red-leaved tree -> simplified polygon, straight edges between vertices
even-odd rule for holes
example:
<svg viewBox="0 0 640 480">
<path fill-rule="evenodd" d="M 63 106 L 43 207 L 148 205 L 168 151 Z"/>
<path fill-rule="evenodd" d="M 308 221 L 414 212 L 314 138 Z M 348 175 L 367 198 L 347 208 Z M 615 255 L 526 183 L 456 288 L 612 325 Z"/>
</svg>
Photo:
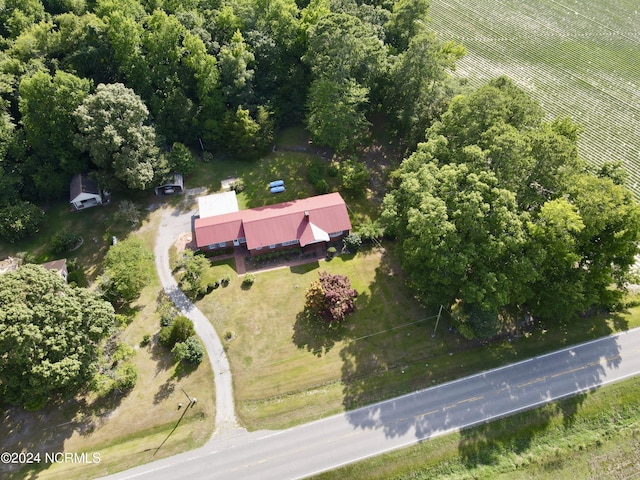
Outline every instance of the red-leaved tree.
<svg viewBox="0 0 640 480">
<path fill-rule="evenodd" d="M 325 271 L 319 273 L 319 280 L 312 282 L 306 293 L 306 299 L 305 308 L 310 311 L 316 314 L 324 320 L 328 322 L 342 322 L 348 314 L 354 311 L 355 307 L 354 300 L 357 296 L 357 291 L 351 288 L 350 280 L 345 276 L 329 274 Z"/>
</svg>

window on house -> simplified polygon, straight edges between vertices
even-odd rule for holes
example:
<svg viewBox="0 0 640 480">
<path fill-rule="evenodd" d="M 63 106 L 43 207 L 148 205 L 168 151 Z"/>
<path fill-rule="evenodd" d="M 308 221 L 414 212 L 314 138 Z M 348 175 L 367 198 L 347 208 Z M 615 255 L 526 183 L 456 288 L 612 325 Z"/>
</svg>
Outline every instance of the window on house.
<svg viewBox="0 0 640 480">
<path fill-rule="evenodd" d="M 228 246 L 227 245 L 227 243 L 225 242 L 220 242 L 222 243 L 218 243 L 217 246 L 221 248 L 224 247 Z"/>
<path fill-rule="evenodd" d="M 276 248 L 276 244 L 273 244 L 268 246 L 270 247 L 268 248 L 272 249 Z"/>
<path fill-rule="evenodd" d="M 337 232 L 329 233 L 329 237 L 331 238 L 339 236 L 343 234 L 345 232 L 343 231 L 339 231 Z"/>
<path fill-rule="evenodd" d="M 238 238 L 239 243 L 246 243 L 246 239 L 245 237 L 242 237 Z"/>
<path fill-rule="evenodd" d="M 295 239 L 296 240 L 292 240 L 281 243 L 281 246 L 285 246 L 294 245 L 299 243 L 299 240 Z"/>
</svg>

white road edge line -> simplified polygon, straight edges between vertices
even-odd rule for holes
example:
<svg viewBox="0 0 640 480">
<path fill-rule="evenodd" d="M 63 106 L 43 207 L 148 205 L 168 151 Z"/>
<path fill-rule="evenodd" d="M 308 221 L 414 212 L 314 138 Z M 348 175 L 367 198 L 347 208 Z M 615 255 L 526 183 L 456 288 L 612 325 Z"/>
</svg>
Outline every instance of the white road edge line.
<svg viewBox="0 0 640 480">
<path fill-rule="evenodd" d="M 563 399 L 568 398 L 601 386 L 621 381 L 627 378 L 637 376 L 640 372 L 640 371 L 628 374 L 613 380 L 606 380 L 599 384 L 570 393 L 550 398 L 496 415 L 491 416 L 485 419 L 469 423 L 462 426 L 440 431 L 421 437 L 417 437 L 407 442 L 373 452 L 336 465 L 328 469 L 320 469 L 302 476 L 295 477 L 290 480 L 300 480 L 314 476 L 324 472 L 333 470 L 373 457 L 387 453 L 394 450 L 400 449 L 445 435 L 503 418 L 514 414 L 519 413 L 552 403 Z"/>
</svg>

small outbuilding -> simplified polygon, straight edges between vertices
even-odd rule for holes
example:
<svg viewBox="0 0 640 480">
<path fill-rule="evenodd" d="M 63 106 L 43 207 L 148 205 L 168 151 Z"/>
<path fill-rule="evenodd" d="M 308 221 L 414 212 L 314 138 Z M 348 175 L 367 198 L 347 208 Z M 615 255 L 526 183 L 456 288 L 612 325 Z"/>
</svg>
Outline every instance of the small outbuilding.
<svg viewBox="0 0 640 480">
<path fill-rule="evenodd" d="M 178 173 L 174 173 L 173 175 L 165 179 L 162 185 L 155 188 L 156 195 L 164 194 L 165 195 L 180 194 L 184 192 L 184 184 L 183 175 Z"/>
<path fill-rule="evenodd" d="M 67 281 L 68 273 L 67 262 L 66 258 L 57 260 L 51 261 L 40 264 L 40 265 L 48 270 L 56 272 L 60 277 Z"/>
<path fill-rule="evenodd" d="M 76 174 L 72 179 L 70 187 L 70 205 L 76 210 L 81 210 L 103 204 L 103 199 L 100 188 L 96 182 L 92 180 L 85 174 Z"/>
</svg>

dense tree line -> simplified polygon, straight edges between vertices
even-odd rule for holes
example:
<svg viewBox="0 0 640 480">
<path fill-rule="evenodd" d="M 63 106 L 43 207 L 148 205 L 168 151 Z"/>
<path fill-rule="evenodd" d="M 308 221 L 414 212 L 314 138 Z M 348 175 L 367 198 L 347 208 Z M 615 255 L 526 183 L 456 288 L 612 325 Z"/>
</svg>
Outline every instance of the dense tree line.
<svg viewBox="0 0 640 480">
<path fill-rule="evenodd" d="M 451 304 L 468 323 L 471 334 L 482 337 L 496 332 L 502 319 L 524 312 L 548 318 L 615 303 L 616 292 L 607 287 L 623 282 L 638 247 L 638 210 L 622 183 L 621 169 L 613 164 L 590 170 L 579 157 L 576 145 L 580 129 L 567 120 L 544 121 L 540 106 L 504 78 L 462 96 L 448 74 L 465 50 L 457 44 L 440 42 L 428 27 L 428 0 L 5 0 L 0 13 L 0 219 L 3 237 L 14 241 L 39 228 L 43 216 L 29 203 L 68 195 L 69 178 L 79 171 L 92 170 L 105 188 L 148 189 L 169 171 L 193 168 L 187 147 L 226 153 L 235 158 L 252 158 L 270 147 L 274 130 L 289 122 L 304 122 L 314 142 L 346 153 L 369 141 L 372 118 L 384 117 L 386 128 L 413 151 L 393 177 L 393 190 L 385 199 L 383 215 L 388 232 L 402 241 L 402 259 L 414 287 L 423 300 Z M 346 164 L 341 174 L 359 183 L 358 164 Z M 373 237 L 379 231 L 378 224 L 369 224 Z"/>
<path fill-rule="evenodd" d="M 174 144 L 250 158 L 270 147 L 274 130 L 283 124 L 304 121 L 315 142 L 340 150 L 350 150 L 367 140 L 370 117 L 379 112 L 390 118 L 389 125 L 410 142 L 421 138 L 427 125 L 442 112 L 451 93 L 446 72 L 464 51 L 457 45 L 440 43 L 427 27 L 428 0 L 369 1 L 341 0 L 193 0 L 187 1 L 159 0 L 6 0 L 0 12 L 0 205 L 16 204 L 20 199 L 33 202 L 66 196 L 71 175 L 92 169 L 105 188 L 148 189 L 165 173 L 180 167 L 167 152 Z"/>
<path fill-rule="evenodd" d="M 462 328 L 469 336 L 490 337 L 505 326 L 529 315 L 539 318 L 564 320 L 595 307 L 611 308 L 619 301 L 620 291 L 609 287 L 624 283 L 637 254 L 640 235 L 640 210 L 623 184 L 624 178 L 619 165 L 607 164 L 598 169 L 590 168 L 579 158 L 576 144 L 580 129 L 567 119 L 544 122 L 541 108 L 507 78 L 499 78 L 472 92 L 454 98 L 445 114 L 429 128 L 426 139 L 393 175 L 394 189 L 385 197 L 383 216 L 389 232 L 401 240 L 402 262 L 412 285 L 425 303 L 440 303 L 453 307 Z"/>
</svg>

